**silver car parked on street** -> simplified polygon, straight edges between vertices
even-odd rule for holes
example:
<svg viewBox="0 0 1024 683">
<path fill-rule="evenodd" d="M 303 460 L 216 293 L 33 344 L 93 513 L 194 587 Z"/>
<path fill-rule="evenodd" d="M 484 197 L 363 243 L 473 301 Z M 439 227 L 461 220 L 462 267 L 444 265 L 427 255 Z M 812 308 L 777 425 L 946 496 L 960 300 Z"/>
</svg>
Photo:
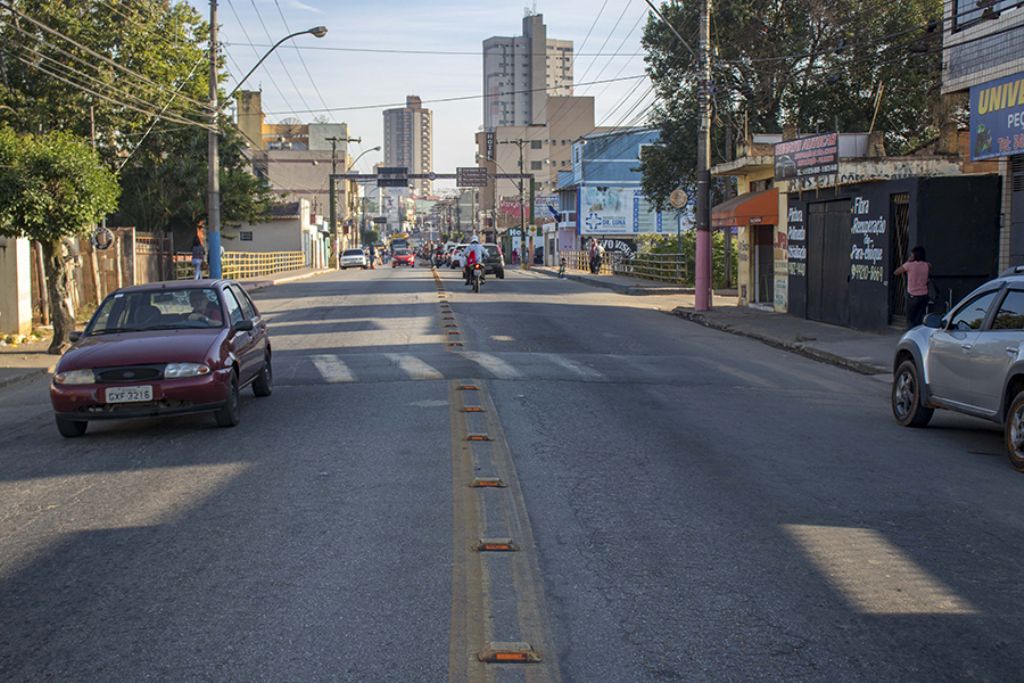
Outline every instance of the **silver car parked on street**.
<svg viewBox="0 0 1024 683">
<path fill-rule="evenodd" d="M 893 364 L 892 408 L 895 419 L 903 426 L 925 427 L 938 407 L 1001 423 L 1010 462 L 1019 471 L 1024 472 L 1024 267 L 1016 267 L 976 289 L 944 316 L 934 313 L 927 315 L 923 325 L 907 331 L 898 344 Z"/>
</svg>

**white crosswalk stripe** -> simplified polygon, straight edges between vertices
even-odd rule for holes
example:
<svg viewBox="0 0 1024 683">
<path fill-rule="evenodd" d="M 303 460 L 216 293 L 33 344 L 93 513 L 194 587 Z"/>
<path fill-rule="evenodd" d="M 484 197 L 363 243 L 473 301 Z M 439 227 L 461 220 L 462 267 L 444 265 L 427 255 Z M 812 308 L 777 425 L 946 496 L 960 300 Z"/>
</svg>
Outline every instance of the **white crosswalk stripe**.
<svg viewBox="0 0 1024 683">
<path fill-rule="evenodd" d="M 422 360 L 410 354 L 387 353 L 385 355 L 388 359 L 397 364 L 400 368 L 410 379 L 419 380 L 430 380 L 443 379 L 444 375 L 434 367 Z"/>
<path fill-rule="evenodd" d="M 572 372 L 582 378 L 593 380 L 604 380 L 605 376 L 596 370 L 579 362 L 568 358 L 559 354 L 551 353 L 544 353 L 543 356 L 553 363 Z"/>
<path fill-rule="evenodd" d="M 312 361 L 319 371 L 324 380 L 329 383 L 337 383 L 354 382 L 356 378 L 345 363 L 334 355 L 321 355 L 310 356 Z"/>
<path fill-rule="evenodd" d="M 516 379 L 522 377 L 521 373 L 508 363 L 494 355 L 486 353 L 478 352 L 465 351 L 460 354 L 465 358 L 475 363 L 492 374 L 495 377 L 499 379 Z"/>
</svg>

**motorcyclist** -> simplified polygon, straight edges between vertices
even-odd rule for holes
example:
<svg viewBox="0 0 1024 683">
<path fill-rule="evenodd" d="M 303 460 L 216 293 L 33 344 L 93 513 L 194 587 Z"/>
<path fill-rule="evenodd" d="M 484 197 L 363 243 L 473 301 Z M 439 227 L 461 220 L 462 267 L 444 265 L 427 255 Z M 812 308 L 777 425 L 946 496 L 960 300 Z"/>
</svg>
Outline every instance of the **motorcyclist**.
<svg viewBox="0 0 1024 683">
<path fill-rule="evenodd" d="M 480 243 L 478 237 L 474 235 L 465 251 L 465 263 L 464 276 L 466 285 L 471 285 L 471 273 L 475 264 L 480 264 L 483 268 L 486 254 L 484 248 Z"/>
</svg>

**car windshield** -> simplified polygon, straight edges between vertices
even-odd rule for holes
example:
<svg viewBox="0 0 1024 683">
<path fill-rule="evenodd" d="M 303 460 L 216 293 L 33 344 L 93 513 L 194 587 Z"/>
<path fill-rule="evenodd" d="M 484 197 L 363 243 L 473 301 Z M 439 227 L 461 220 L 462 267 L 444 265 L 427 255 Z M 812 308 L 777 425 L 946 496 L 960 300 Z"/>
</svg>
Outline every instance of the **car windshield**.
<svg viewBox="0 0 1024 683">
<path fill-rule="evenodd" d="M 220 328 L 224 324 L 218 292 L 212 288 L 180 288 L 143 291 L 117 292 L 105 299 L 94 315 L 85 331 L 86 336 L 138 331 L 159 330 Z"/>
<path fill-rule="evenodd" d="M 409 255 L 409 251 L 406 249 L 402 248 L 394 250 L 394 255 L 397 256 L 404 256 Z"/>
<path fill-rule="evenodd" d="M 343 252 L 343 256 L 363 256 L 364 254 L 361 249 L 348 249 Z"/>
<path fill-rule="evenodd" d="M 495 245 L 485 245 L 485 249 L 488 257 L 494 258 L 498 258 L 500 255 L 499 248 Z"/>
</svg>

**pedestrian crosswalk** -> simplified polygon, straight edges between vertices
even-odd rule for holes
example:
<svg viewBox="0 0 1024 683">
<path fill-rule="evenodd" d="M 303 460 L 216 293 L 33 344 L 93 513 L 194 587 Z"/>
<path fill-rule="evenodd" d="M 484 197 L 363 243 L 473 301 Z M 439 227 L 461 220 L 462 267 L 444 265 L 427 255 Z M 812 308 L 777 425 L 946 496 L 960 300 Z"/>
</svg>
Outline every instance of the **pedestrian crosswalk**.
<svg viewBox="0 0 1024 683">
<path fill-rule="evenodd" d="M 643 383 L 687 386 L 724 384 L 751 390 L 767 389 L 826 390 L 841 396 L 845 387 L 834 381 L 825 386 L 823 380 L 817 382 L 794 369 L 746 361 L 739 367 L 709 360 L 700 356 L 554 353 L 548 352 L 486 352 L 466 350 L 453 351 L 418 349 L 414 346 L 407 351 L 314 353 L 281 348 L 274 355 L 275 383 L 279 385 L 342 384 L 378 382 L 429 381 L 475 378 L 486 380 L 529 381 L 533 380 L 584 383 Z"/>
</svg>

